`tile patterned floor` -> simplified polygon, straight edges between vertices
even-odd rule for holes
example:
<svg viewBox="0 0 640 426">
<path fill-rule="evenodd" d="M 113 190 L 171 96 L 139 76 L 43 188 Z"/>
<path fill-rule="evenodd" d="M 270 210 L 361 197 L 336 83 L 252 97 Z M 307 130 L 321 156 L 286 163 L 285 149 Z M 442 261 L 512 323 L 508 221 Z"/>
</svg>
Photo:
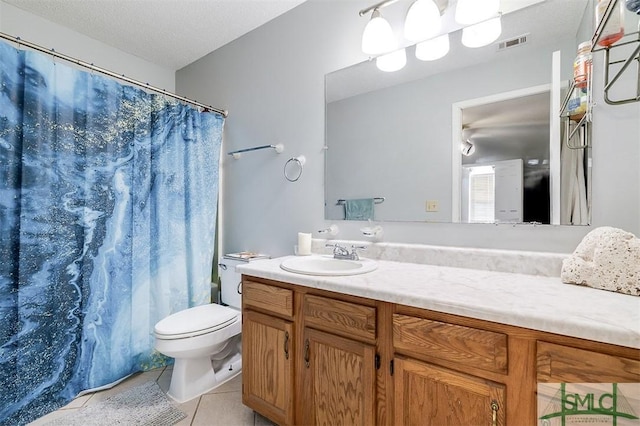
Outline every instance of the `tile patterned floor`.
<svg viewBox="0 0 640 426">
<path fill-rule="evenodd" d="M 209 393 L 181 404 L 175 404 L 178 408 L 187 414 L 187 417 L 176 425 L 178 426 L 274 426 L 270 421 L 242 404 L 242 392 L 241 375 L 235 378 Z M 94 404 L 124 390 L 154 379 L 163 391 L 167 391 L 170 383 L 171 367 L 166 367 L 146 372 L 136 374 L 110 389 L 78 397 L 66 406 L 31 423 L 30 426 L 41 426 L 52 420 L 89 405 Z"/>
</svg>

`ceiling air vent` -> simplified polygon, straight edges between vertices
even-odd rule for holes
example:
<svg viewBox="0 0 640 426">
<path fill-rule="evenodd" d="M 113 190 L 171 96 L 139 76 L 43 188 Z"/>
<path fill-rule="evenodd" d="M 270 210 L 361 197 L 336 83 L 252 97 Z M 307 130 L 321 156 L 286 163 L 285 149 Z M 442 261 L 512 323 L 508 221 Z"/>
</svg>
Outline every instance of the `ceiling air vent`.
<svg viewBox="0 0 640 426">
<path fill-rule="evenodd" d="M 530 38 L 530 32 L 507 40 L 502 40 L 497 43 L 498 49 L 496 50 L 501 51 L 507 49 L 512 48 L 523 45 L 523 44 L 527 43 L 529 36 Z"/>
</svg>

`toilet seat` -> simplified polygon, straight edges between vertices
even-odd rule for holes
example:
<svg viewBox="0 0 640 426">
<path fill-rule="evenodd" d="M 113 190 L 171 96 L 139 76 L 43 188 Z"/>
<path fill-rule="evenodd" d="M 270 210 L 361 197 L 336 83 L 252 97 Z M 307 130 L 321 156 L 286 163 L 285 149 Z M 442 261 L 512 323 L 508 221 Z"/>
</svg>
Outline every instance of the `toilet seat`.
<svg viewBox="0 0 640 426">
<path fill-rule="evenodd" d="M 227 327 L 235 323 L 240 316 L 240 312 L 224 306 L 216 304 L 207 304 L 183 310 L 175 313 L 167 317 L 160 321 L 155 325 L 154 332 L 156 338 L 166 340 L 175 340 L 198 336 L 216 331 Z"/>
</svg>

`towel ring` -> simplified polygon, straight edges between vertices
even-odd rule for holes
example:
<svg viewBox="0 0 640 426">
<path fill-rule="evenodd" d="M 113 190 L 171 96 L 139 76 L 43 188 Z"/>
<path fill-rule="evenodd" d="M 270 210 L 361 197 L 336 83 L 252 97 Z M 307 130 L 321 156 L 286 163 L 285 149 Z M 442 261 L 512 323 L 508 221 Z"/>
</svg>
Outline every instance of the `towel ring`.
<svg viewBox="0 0 640 426">
<path fill-rule="evenodd" d="M 306 161 L 305 157 L 303 155 L 294 158 L 290 158 L 285 164 L 284 169 L 284 176 L 288 181 L 293 182 L 298 181 L 301 176 L 303 171 L 303 167 Z"/>
</svg>

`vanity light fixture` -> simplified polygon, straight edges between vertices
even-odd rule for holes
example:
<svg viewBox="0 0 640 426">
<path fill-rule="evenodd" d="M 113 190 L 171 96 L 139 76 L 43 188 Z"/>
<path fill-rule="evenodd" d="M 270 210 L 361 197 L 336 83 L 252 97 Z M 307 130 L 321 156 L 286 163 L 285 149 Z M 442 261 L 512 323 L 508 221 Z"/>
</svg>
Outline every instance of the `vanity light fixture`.
<svg viewBox="0 0 640 426">
<path fill-rule="evenodd" d="M 409 8 L 405 19 L 404 32 L 405 38 L 413 42 L 420 42 L 428 39 L 439 33 L 442 25 L 441 20 L 441 12 L 439 8 L 433 0 L 416 0 Z"/>
<path fill-rule="evenodd" d="M 441 31 L 442 15 L 450 4 L 450 0 L 415 0 L 408 9 L 405 21 L 404 32 L 406 40 L 416 43 L 415 55 L 419 59 L 425 61 L 440 59 L 449 52 L 449 34 L 433 37 Z M 396 71 L 404 67 L 407 61 L 405 47 L 397 50 L 397 43 L 394 37 L 393 31 L 388 21 L 383 18 L 380 9 L 394 3 L 399 0 L 384 0 L 359 12 L 360 16 L 364 16 L 371 12 L 371 18 L 365 27 L 362 38 L 362 52 L 376 58 L 376 64 L 379 69 L 386 72 Z M 500 35 L 502 30 L 501 25 L 500 0 L 458 0 L 456 5 L 455 18 L 458 23 L 465 26 L 462 30 L 462 45 L 473 48 L 485 46 L 495 41 Z"/>
<path fill-rule="evenodd" d="M 367 24 L 364 30 L 362 38 L 362 50 L 365 54 L 374 55 L 384 54 L 393 51 L 396 47 L 396 43 L 392 28 L 386 19 L 382 15 L 378 7 L 373 9 L 371 20 Z"/>
<path fill-rule="evenodd" d="M 416 44 L 415 55 L 417 59 L 425 61 L 431 61 L 439 59 L 445 56 L 448 52 L 450 48 L 448 33 Z"/>
</svg>

